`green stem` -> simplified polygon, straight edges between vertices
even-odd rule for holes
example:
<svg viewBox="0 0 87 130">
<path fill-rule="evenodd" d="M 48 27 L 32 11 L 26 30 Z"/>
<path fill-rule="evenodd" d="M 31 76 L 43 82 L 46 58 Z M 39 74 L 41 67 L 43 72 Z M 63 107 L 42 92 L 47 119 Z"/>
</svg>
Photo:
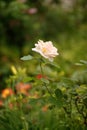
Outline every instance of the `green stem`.
<svg viewBox="0 0 87 130">
<path fill-rule="evenodd" d="M 42 63 L 40 60 L 40 67 L 42 76 L 43 74 Z"/>
<path fill-rule="evenodd" d="M 53 99 L 54 97 L 48 88 L 46 83 L 44 84 L 48 92 Z"/>
<path fill-rule="evenodd" d="M 44 83 L 44 85 L 46 88 L 51 97 L 54 98 L 52 94 L 48 88 L 46 83 Z M 40 64 L 41 74 L 44 75 L 43 68 L 42 67 L 42 63 L 40 59 Z"/>
</svg>

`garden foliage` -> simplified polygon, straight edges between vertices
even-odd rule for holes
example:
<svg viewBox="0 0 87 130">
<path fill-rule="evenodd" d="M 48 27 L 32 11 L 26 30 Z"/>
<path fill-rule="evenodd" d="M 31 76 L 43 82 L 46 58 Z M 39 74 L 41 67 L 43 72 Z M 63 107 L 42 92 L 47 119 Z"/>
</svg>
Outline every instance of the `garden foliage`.
<svg viewBox="0 0 87 130">
<path fill-rule="evenodd" d="M 31 75 L 33 76 L 28 76 L 25 69 L 20 69 L 22 68 L 16 69 L 13 65 L 12 68 L 13 75 L 8 78 L 7 82 L 10 87 L 7 88 L 2 91 L 1 95 L 0 108 L 1 108 L 0 113 L 0 129 L 5 130 L 7 129 L 12 130 L 41 130 L 46 129 L 51 130 L 55 129 L 56 130 L 69 129 L 74 130 L 79 130 L 79 129 L 83 130 L 87 128 L 87 92 L 86 94 L 87 88 L 87 61 L 81 60 L 80 63 L 76 63 L 77 66 L 85 66 L 83 70 L 78 72 L 76 72 L 72 75 L 68 77 L 67 77 L 63 74 L 62 76 L 61 73 L 64 73 L 60 66 L 56 66 L 58 65 L 56 63 L 52 63 L 49 58 L 54 58 L 54 54 L 58 54 L 57 52 L 57 48 L 53 47 L 51 41 L 51 45 L 50 46 L 50 42 L 44 42 L 40 40 L 37 45 L 35 49 L 31 49 L 43 56 L 41 57 L 39 56 L 34 58 L 34 57 L 30 55 L 22 57 L 21 60 L 25 61 L 36 60 L 37 63 L 38 61 L 39 68 Z M 49 47 L 51 46 L 52 46 L 53 50 L 49 51 L 47 47 L 49 43 Z M 54 52 L 54 48 L 56 49 Z M 42 58 L 44 57 L 45 59 Z"/>
</svg>

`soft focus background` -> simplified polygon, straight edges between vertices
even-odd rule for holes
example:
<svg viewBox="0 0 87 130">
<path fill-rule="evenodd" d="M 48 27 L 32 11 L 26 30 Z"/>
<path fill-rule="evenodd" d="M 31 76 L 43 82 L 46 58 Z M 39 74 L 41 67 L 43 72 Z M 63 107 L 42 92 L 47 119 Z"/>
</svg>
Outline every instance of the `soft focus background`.
<svg viewBox="0 0 87 130">
<path fill-rule="evenodd" d="M 31 49 L 38 40 L 41 39 L 45 41 L 52 41 L 54 44 L 58 49 L 60 54 L 56 59 L 57 62 L 62 68 L 65 72 L 68 77 L 73 72 L 75 68 L 74 64 L 79 61 L 82 60 L 87 60 L 87 0 L 0 0 L 0 89 L 1 89 L 6 87 L 6 80 L 11 73 L 12 75 L 12 73 L 11 69 L 13 65 L 17 67 L 27 67 L 27 73 L 31 75 L 32 75 L 32 71 L 36 70 L 35 65 L 36 67 L 36 63 L 28 62 L 24 62 L 20 60 L 20 56 L 21 57 L 29 54 L 34 55 L 36 54 L 31 51 Z"/>
</svg>

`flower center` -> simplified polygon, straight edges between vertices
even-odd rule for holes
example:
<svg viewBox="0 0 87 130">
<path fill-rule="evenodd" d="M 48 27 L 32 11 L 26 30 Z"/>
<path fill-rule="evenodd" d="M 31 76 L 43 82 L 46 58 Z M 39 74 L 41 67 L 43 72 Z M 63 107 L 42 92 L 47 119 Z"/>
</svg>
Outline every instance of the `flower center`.
<svg viewBox="0 0 87 130">
<path fill-rule="evenodd" d="M 42 52 L 44 53 L 48 51 L 47 50 L 44 46 L 44 48 L 42 48 Z"/>
</svg>

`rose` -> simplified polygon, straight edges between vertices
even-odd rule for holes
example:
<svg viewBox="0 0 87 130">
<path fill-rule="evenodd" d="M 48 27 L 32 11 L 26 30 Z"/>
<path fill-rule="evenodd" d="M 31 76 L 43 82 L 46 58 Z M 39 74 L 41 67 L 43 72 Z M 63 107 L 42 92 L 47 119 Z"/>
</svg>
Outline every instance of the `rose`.
<svg viewBox="0 0 87 130">
<path fill-rule="evenodd" d="M 54 60 L 52 59 L 58 55 L 60 54 L 57 52 L 57 48 L 52 45 L 54 44 L 50 41 L 44 42 L 41 40 L 40 39 L 36 45 L 35 43 L 35 48 L 32 48 L 32 50 L 41 54 L 44 58 L 49 59 L 49 61 L 53 61 Z"/>
</svg>

